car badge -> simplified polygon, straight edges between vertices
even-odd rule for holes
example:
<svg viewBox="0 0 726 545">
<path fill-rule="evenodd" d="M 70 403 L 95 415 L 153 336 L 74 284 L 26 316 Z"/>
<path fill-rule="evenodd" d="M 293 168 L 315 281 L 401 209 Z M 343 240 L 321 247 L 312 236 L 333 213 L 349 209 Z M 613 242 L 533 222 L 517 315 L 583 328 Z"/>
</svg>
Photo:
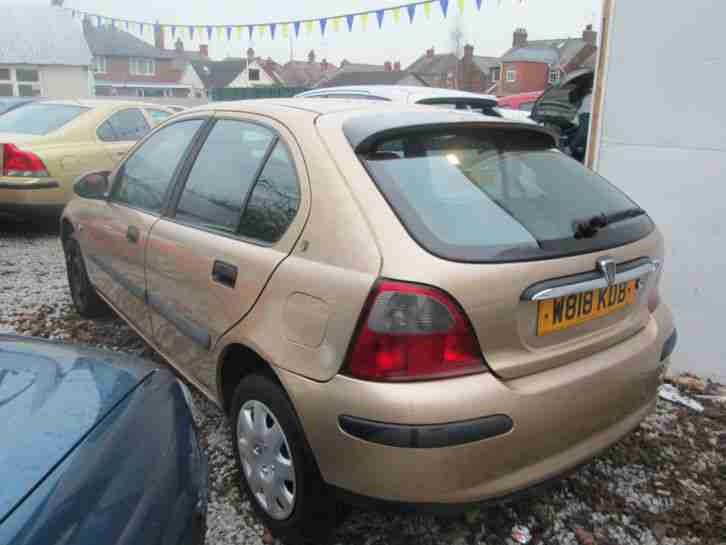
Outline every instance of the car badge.
<svg viewBox="0 0 726 545">
<path fill-rule="evenodd" d="M 612 258 L 604 257 L 597 260 L 597 266 L 599 270 L 605 278 L 608 286 L 611 286 L 615 283 L 616 271 L 617 268 L 616 263 Z"/>
</svg>

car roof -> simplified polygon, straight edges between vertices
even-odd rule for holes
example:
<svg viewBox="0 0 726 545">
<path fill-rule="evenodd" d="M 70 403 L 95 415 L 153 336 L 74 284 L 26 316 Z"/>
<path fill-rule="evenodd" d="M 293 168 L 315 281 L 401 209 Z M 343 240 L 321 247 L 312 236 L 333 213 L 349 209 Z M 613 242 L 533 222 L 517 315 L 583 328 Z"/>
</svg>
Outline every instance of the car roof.
<svg viewBox="0 0 726 545">
<path fill-rule="evenodd" d="M 319 94 L 334 93 L 364 93 L 382 97 L 392 100 L 397 100 L 404 96 L 407 97 L 415 96 L 416 100 L 422 100 L 430 98 L 460 98 L 485 99 L 497 100 L 495 96 L 450 89 L 419 86 L 389 85 L 358 85 L 354 86 L 345 86 L 322 88 L 316 89 L 299 94 L 298 97 L 314 96 Z"/>
<path fill-rule="evenodd" d="M 125 106 L 130 107 L 157 108 L 156 109 L 168 110 L 169 108 L 163 105 L 136 101 L 92 99 L 80 99 L 76 100 L 40 100 L 39 103 L 61 105 L 72 105 L 97 109 L 114 109 Z"/>
</svg>

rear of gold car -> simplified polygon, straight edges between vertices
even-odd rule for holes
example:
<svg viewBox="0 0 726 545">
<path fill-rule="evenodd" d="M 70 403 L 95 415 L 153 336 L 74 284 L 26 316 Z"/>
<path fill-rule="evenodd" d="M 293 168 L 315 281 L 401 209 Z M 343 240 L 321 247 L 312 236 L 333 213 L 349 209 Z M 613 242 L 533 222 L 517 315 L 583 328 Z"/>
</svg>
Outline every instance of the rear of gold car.
<svg viewBox="0 0 726 545">
<path fill-rule="evenodd" d="M 654 406 L 658 386 L 676 338 L 671 315 L 657 293 L 663 261 L 663 239 L 645 212 L 607 182 L 556 151 L 552 136 L 531 127 L 476 122 L 463 115 L 455 120 L 442 114 L 383 116 L 348 112 L 320 116 L 316 128 L 368 223 L 381 256 L 381 271 L 363 305 L 342 371 L 324 383 L 278 368 L 278 373 L 299 414 L 324 479 L 350 497 L 367 497 L 413 504 L 463 504 L 505 496 L 561 474 L 587 460 L 637 427 Z M 286 274 L 287 261 L 277 274 Z"/>
</svg>

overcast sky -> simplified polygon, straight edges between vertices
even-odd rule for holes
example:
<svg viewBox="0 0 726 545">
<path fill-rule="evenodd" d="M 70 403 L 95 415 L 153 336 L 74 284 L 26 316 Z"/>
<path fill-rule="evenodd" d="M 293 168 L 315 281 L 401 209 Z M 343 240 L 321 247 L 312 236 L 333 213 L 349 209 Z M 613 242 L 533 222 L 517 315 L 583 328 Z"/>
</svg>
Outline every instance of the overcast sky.
<svg viewBox="0 0 726 545">
<path fill-rule="evenodd" d="M 336 34 L 328 24 L 325 37 L 321 37 L 318 25 L 308 37 L 302 28 L 299 38 L 291 41 L 282 38 L 278 30 L 275 40 L 261 38 L 255 33 L 252 44 L 257 54 L 264 57 L 270 56 L 279 62 L 289 61 L 291 50 L 296 59 L 306 58 L 308 51 L 314 48 L 318 59 L 325 58 L 337 64 L 345 57 L 352 62 L 382 63 L 387 60 L 400 61 L 405 66 L 433 46 L 438 53 L 452 50 L 451 32 L 458 18 L 461 22 L 465 41 L 475 45 L 475 54 L 499 56 L 511 46 L 513 29 L 520 26 L 527 29 L 530 39 L 578 37 L 587 23 L 597 27 L 602 0 L 524 0 L 483 0 L 482 10 L 477 12 L 475 0 L 466 0 L 463 14 L 459 15 L 457 0 L 450 0 L 448 19 L 443 19 L 439 5 L 433 5 L 430 20 L 426 19 L 422 6 L 418 6 L 413 25 L 409 24 L 407 14 L 402 10 L 400 22 L 395 25 L 389 11 L 380 31 L 374 16 L 370 18 L 365 33 L 357 25 L 351 34 L 344 23 Z M 405 0 L 107 0 L 65 0 L 65 6 L 110 17 L 195 25 L 239 25 L 330 16 L 406 4 Z M 212 57 L 237 56 L 250 45 L 245 32 L 243 39 L 230 41 L 214 39 L 210 42 L 210 53 Z M 0 4 L 49 4 L 51 0 L 0 0 Z M 184 33 L 186 49 L 197 49 L 200 43 L 196 38 L 192 44 Z"/>
</svg>

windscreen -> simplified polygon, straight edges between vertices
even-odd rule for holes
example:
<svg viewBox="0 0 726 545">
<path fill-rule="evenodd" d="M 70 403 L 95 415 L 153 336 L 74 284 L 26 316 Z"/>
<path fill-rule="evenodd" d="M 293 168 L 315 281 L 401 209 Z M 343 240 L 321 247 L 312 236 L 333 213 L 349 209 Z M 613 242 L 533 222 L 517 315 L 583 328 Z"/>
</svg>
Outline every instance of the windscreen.
<svg viewBox="0 0 726 545">
<path fill-rule="evenodd" d="M 10 111 L 0 116 L 0 133 L 14 133 L 38 135 L 44 135 L 60 128 L 89 109 L 81 106 L 69 105 L 36 103 L 27 105 Z"/>
<path fill-rule="evenodd" d="M 360 156 L 372 177 L 413 238 L 427 250 L 444 258 L 461 261 L 515 261 L 573 255 L 621 245 L 641 238 L 653 230 L 652 222 L 629 198 L 601 177 L 554 149 L 550 137 L 534 131 L 483 128 L 454 131 L 417 131 L 380 141 Z M 589 219 L 604 216 L 618 219 L 583 237 L 581 225 Z M 632 217 L 622 217 L 624 211 L 639 211 Z"/>
</svg>

